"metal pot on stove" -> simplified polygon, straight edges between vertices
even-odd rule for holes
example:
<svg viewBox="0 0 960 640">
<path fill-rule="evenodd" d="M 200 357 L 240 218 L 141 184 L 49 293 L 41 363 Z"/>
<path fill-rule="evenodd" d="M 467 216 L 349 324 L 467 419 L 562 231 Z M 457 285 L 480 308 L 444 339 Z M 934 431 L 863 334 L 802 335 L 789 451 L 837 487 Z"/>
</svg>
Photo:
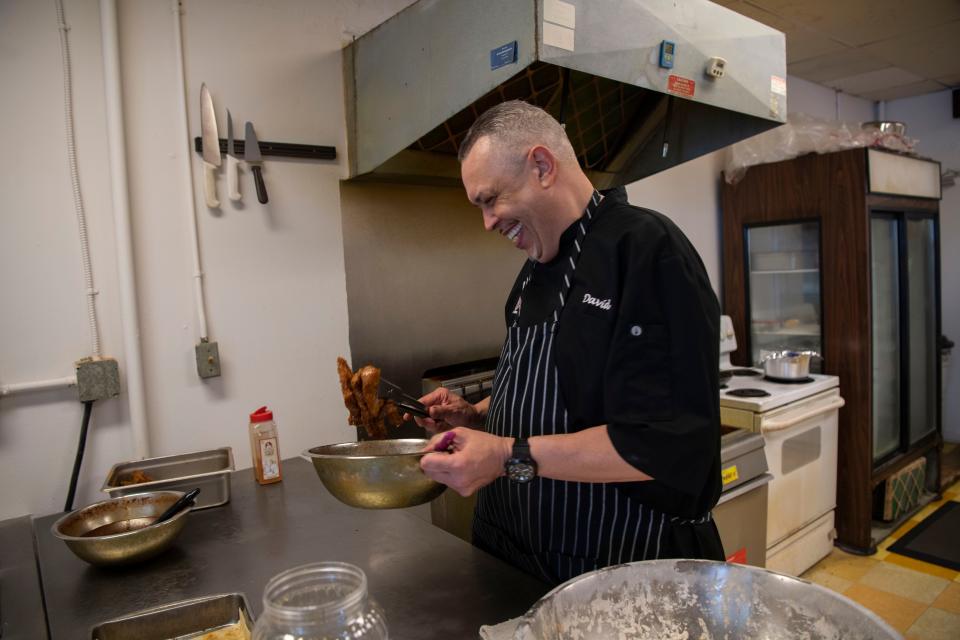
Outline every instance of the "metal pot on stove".
<svg viewBox="0 0 960 640">
<path fill-rule="evenodd" d="M 802 380 L 809 377 L 811 357 L 820 357 L 820 353 L 813 351 L 797 351 L 785 350 L 779 351 L 765 352 L 761 354 L 761 361 L 758 365 L 763 368 L 765 376 L 774 380 L 784 380 L 791 381 Z"/>
</svg>

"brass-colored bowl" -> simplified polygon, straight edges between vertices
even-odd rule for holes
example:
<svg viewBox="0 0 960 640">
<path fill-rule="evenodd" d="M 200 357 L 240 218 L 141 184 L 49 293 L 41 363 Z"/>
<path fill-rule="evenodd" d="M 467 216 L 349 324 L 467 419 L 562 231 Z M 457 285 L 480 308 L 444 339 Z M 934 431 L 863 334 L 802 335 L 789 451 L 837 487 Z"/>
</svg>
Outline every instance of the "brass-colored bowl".
<svg viewBox="0 0 960 640">
<path fill-rule="evenodd" d="M 99 527 L 122 521 L 158 517 L 185 493 L 176 491 L 158 491 L 139 493 L 98 502 L 66 514 L 52 525 L 51 530 L 54 536 L 63 540 L 71 551 L 80 558 L 94 565 L 119 565 L 143 561 L 160 553 L 169 547 L 184 527 L 191 507 L 186 508 L 164 522 L 110 535 L 83 536 Z"/>
<path fill-rule="evenodd" d="M 371 509 L 405 508 L 429 502 L 444 492 L 446 486 L 427 477 L 422 471 L 419 464 L 428 439 L 396 439 L 392 440 L 376 440 L 335 444 L 315 447 L 303 452 L 303 456 L 310 459 L 320 479 L 329 492 L 340 501 L 350 506 Z"/>
</svg>

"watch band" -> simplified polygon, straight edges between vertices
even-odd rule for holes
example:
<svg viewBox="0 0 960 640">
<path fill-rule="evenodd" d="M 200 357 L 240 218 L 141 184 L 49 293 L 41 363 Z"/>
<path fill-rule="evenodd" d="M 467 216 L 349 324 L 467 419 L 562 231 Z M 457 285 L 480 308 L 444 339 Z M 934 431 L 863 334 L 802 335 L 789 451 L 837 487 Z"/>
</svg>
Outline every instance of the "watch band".
<svg viewBox="0 0 960 640">
<path fill-rule="evenodd" d="M 524 438 L 515 438 L 512 449 L 511 456 L 505 463 L 505 470 L 507 478 L 513 482 L 524 484 L 532 481 L 538 475 L 538 469 L 536 461 L 532 457 L 529 442 Z"/>
<path fill-rule="evenodd" d="M 525 438 L 519 438 L 519 437 L 514 440 L 511 457 L 514 459 L 525 460 L 532 460 L 531 451 L 529 441 Z"/>
</svg>

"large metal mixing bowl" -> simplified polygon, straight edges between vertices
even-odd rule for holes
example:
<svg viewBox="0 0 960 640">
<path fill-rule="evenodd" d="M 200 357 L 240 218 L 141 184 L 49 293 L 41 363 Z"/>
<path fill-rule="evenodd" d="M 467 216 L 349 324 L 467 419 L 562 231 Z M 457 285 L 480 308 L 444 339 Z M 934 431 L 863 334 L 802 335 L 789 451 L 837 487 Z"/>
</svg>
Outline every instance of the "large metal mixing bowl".
<svg viewBox="0 0 960 640">
<path fill-rule="evenodd" d="M 535 604 L 521 620 L 513 640 L 609 639 L 658 640 L 673 638 L 732 640 L 783 638 L 811 640 L 870 640 L 899 639 L 900 635 L 873 613 L 841 595 L 809 582 L 746 565 L 698 560 L 657 560 L 620 565 L 584 574 L 557 587 Z"/>
<path fill-rule="evenodd" d="M 83 560 L 96 565 L 117 565 L 137 562 L 153 557 L 169 547 L 185 525 L 191 507 L 187 507 L 169 519 L 159 524 L 148 524 L 177 501 L 185 493 L 176 491 L 159 491 L 139 493 L 98 502 L 66 514 L 51 526 L 52 535 L 64 541 L 72 552 Z M 134 522 L 132 530 L 110 535 L 84 536 L 101 526 L 129 520 Z"/>
<path fill-rule="evenodd" d="M 372 509 L 402 508 L 414 506 L 428 502 L 437 497 L 445 490 L 445 486 L 425 476 L 419 465 L 427 439 L 397 439 L 393 440 L 376 440 L 326 445 L 312 448 L 304 452 L 303 456 L 310 459 L 322 483 L 334 497 L 351 506 Z"/>
</svg>

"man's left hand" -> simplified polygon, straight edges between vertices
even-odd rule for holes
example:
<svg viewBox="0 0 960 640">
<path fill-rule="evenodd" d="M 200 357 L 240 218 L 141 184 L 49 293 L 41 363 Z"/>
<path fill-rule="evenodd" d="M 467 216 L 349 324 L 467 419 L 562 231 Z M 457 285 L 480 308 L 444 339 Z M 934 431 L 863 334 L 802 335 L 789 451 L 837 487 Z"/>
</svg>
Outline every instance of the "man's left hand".
<svg viewBox="0 0 960 640">
<path fill-rule="evenodd" d="M 501 437 L 473 429 L 458 427 L 447 432 L 455 434 L 447 453 L 430 453 L 421 459 L 421 467 L 425 474 L 432 479 L 448 486 L 464 497 L 471 495 L 478 489 L 489 484 L 504 473 L 504 464 L 511 454 L 513 439 Z M 431 449 L 443 438 L 444 434 L 436 434 L 427 446 Z"/>
</svg>

